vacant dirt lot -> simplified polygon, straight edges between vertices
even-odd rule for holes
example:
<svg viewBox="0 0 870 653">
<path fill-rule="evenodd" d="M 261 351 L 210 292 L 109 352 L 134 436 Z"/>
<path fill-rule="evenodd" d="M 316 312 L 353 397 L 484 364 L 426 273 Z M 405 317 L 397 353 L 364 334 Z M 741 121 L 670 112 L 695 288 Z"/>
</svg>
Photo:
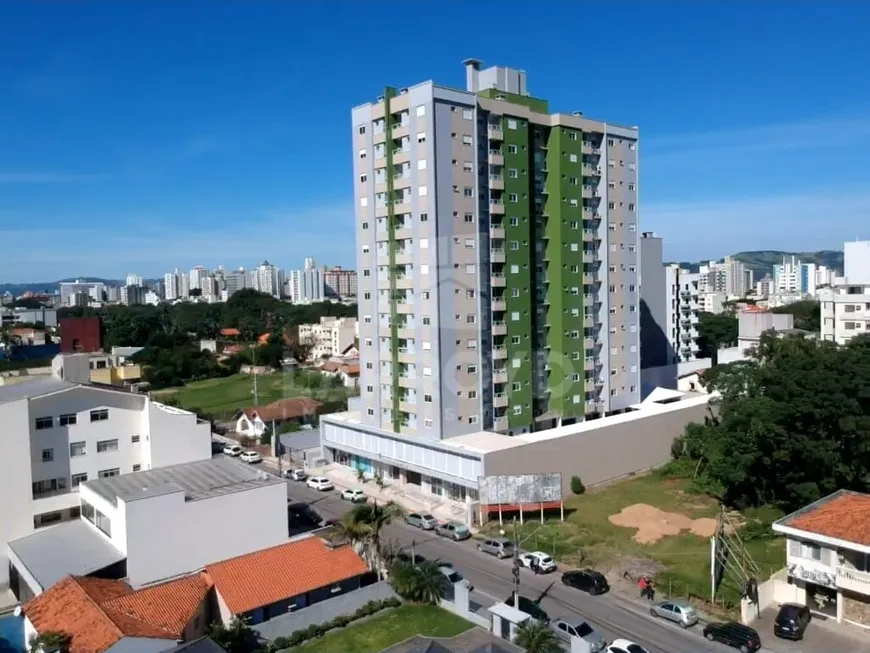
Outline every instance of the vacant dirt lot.
<svg viewBox="0 0 870 653">
<path fill-rule="evenodd" d="M 704 518 L 692 519 L 680 513 L 668 512 L 647 504 L 633 504 L 623 509 L 618 513 L 610 515 L 608 519 L 612 524 L 623 527 L 637 529 L 632 539 L 641 544 L 652 544 L 667 536 L 679 535 L 684 531 L 688 531 L 700 537 L 710 538 L 715 532 L 717 521 L 711 518 Z"/>
</svg>

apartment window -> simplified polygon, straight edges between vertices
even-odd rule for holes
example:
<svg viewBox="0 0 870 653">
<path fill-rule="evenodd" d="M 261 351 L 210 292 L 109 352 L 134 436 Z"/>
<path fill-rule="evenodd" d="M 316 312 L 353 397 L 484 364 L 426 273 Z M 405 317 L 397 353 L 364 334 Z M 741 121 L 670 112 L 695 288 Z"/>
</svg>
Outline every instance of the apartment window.
<svg viewBox="0 0 870 653">
<path fill-rule="evenodd" d="M 99 409 L 90 411 L 90 422 L 96 422 L 108 420 L 109 414 L 107 409 Z"/>
<path fill-rule="evenodd" d="M 101 470 L 97 473 L 99 478 L 107 478 L 117 476 L 121 474 L 119 468 L 110 468 L 112 469 Z"/>
<path fill-rule="evenodd" d="M 65 490 L 67 486 L 67 480 L 64 476 L 59 478 L 56 478 L 33 482 L 32 485 L 32 496 L 35 498 L 46 494 Z"/>
<path fill-rule="evenodd" d="M 360 199 L 360 206 L 363 207 L 367 207 L 368 205 L 368 197 L 364 196 L 363 195 Z"/>
<path fill-rule="evenodd" d="M 465 145 L 469 146 L 473 144 L 473 140 L 471 135 L 463 135 L 462 137 L 462 141 L 463 145 Z"/>
<path fill-rule="evenodd" d="M 464 196 L 467 197 L 473 197 L 474 195 L 474 189 L 471 187 L 464 187 L 463 192 Z"/>
<path fill-rule="evenodd" d="M 474 314 L 468 314 L 466 317 L 466 323 L 468 324 L 472 324 L 476 323 L 476 315 Z"/>
<path fill-rule="evenodd" d="M 613 202 L 608 202 L 608 209 L 612 209 L 611 210 L 615 208 L 615 203 Z"/>
<path fill-rule="evenodd" d="M 426 134 L 425 132 L 421 132 L 417 134 L 417 141 L 418 143 L 422 143 L 426 142 Z"/>
<path fill-rule="evenodd" d="M 473 249 L 475 245 L 475 240 L 472 238 L 466 238 L 464 242 L 465 248 L 469 249 Z"/>
<path fill-rule="evenodd" d="M 629 203 L 628 206 L 628 210 L 630 211 L 634 211 L 635 209 L 635 204 L 633 203 Z"/>
<path fill-rule="evenodd" d="M 508 144 L 508 152 L 511 154 L 516 154 L 518 151 L 517 145 L 510 144 L 509 146 Z"/>
<path fill-rule="evenodd" d="M 35 430 L 41 430 L 53 428 L 53 417 L 40 417 L 35 419 Z"/>
<path fill-rule="evenodd" d="M 416 111 L 416 115 L 417 117 L 421 117 L 425 115 L 426 111 L 426 106 L 424 105 L 418 105 L 415 110 Z"/>
<path fill-rule="evenodd" d="M 422 249 L 427 249 L 428 247 L 428 238 L 421 238 L 419 241 L 419 247 Z"/>
<path fill-rule="evenodd" d="M 475 264 L 466 264 L 465 269 L 466 273 L 473 274 L 476 272 L 476 268 Z"/>
<path fill-rule="evenodd" d="M 427 275 L 429 272 L 429 266 L 428 264 L 424 264 L 420 266 L 420 271 L 421 275 Z"/>
<path fill-rule="evenodd" d="M 578 160 L 578 158 L 576 154 L 569 154 L 569 161 L 573 163 L 576 163 Z"/>
<path fill-rule="evenodd" d="M 636 164 L 634 163 L 629 163 L 628 166 L 629 170 L 634 171 L 636 170 Z"/>
<path fill-rule="evenodd" d="M 363 271 L 363 277 L 370 277 L 370 269 L 368 268 L 364 268 Z"/>
<path fill-rule="evenodd" d="M 631 191 L 635 191 L 636 189 L 636 185 L 633 183 L 629 183 L 628 186 L 628 190 Z"/>
<path fill-rule="evenodd" d="M 82 441 L 80 442 L 74 442 L 70 443 L 70 457 L 78 457 L 86 455 L 86 442 Z"/>
<path fill-rule="evenodd" d="M 425 418 L 424 421 L 424 426 L 427 428 L 431 428 L 433 425 L 433 420 L 430 418 Z"/>
<path fill-rule="evenodd" d="M 520 292 L 519 288 L 512 288 L 511 291 L 511 297 L 515 298 L 520 296 Z"/>
<path fill-rule="evenodd" d="M 469 422 L 470 424 L 474 424 L 478 423 L 478 416 L 476 415 L 474 415 L 469 417 Z"/>
<path fill-rule="evenodd" d="M 464 222 L 467 223 L 473 223 L 474 221 L 474 215 L 470 213 L 466 213 L 465 215 L 464 213 Z"/>
<path fill-rule="evenodd" d="M 636 232 L 636 224 L 632 223 L 631 222 L 628 226 L 629 233 L 630 232 Z"/>
<path fill-rule="evenodd" d="M 118 451 L 118 439 L 113 439 L 111 440 L 97 441 L 97 453 L 107 452 Z"/>
<path fill-rule="evenodd" d="M 427 167 L 427 161 L 424 157 L 423 159 L 419 159 L 417 162 L 417 169 L 420 170 L 425 170 Z"/>
<path fill-rule="evenodd" d="M 141 470 L 141 464 L 134 464 L 132 468 L 133 473 L 134 472 L 137 472 Z"/>
<path fill-rule="evenodd" d="M 475 350 L 477 347 L 477 341 L 472 339 L 473 340 L 467 340 L 467 341 L 466 345 L 469 350 Z"/>
<path fill-rule="evenodd" d="M 521 415 L 522 413 L 522 406 L 520 405 L 517 405 L 513 406 L 513 414 L 516 415 Z"/>
<path fill-rule="evenodd" d="M 364 126 L 360 126 L 358 132 L 361 135 L 366 133 L 366 127 Z"/>
<path fill-rule="evenodd" d="M 359 158 L 362 159 L 366 159 L 367 155 L 367 153 L 366 149 L 360 149 L 359 152 Z"/>
<path fill-rule="evenodd" d="M 511 360 L 512 368 L 516 369 L 520 368 L 522 363 L 521 359 L 517 358 L 515 358 Z"/>
<path fill-rule="evenodd" d="M 427 222 L 428 220 L 428 214 L 424 212 L 420 214 L 419 219 L 422 222 Z"/>
<path fill-rule="evenodd" d="M 362 183 L 366 183 L 367 181 L 367 175 L 366 173 L 362 173 L 360 176 L 360 182 Z"/>
<path fill-rule="evenodd" d="M 367 413 L 369 416 L 373 416 L 374 414 L 374 409 L 372 408 L 367 408 Z"/>
<path fill-rule="evenodd" d="M 431 342 L 427 341 L 423 341 L 422 344 L 422 350 L 427 351 L 431 350 Z"/>
<path fill-rule="evenodd" d="M 518 226 L 519 224 L 519 218 L 515 217 L 511 217 L 510 219 L 509 217 L 509 225 L 513 227 Z"/>
<path fill-rule="evenodd" d="M 462 115 L 463 119 L 468 120 L 472 120 L 473 118 L 473 111 L 472 109 L 464 108 L 462 111 Z"/>
<path fill-rule="evenodd" d="M 463 170 L 467 172 L 473 172 L 474 169 L 473 164 L 471 161 L 464 161 L 463 164 Z"/>
<path fill-rule="evenodd" d="M 131 437 L 131 441 L 134 445 L 135 444 L 140 442 L 140 436 L 138 435 L 134 435 Z"/>
<path fill-rule="evenodd" d="M 518 202 L 518 194 L 514 193 L 510 193 L 509 196 L 509 202 L 514 203 Z"/>
<path fill-rule="evenodd" d="M 628 146 L 630 151 L 631 149 L 632 151 L 636 149 L 636 143 L 632 142 L 629 142 Z"/>
<path fill-rule="evenodd" d="M 508 171 L 508 177 L 511 178 L 518 178 L 518 170 L 511 167 Z"/>
<path fill-rule="evenodd" d="M 477 370 L 476 365 L 468 365 L 467 369 L 467 373 L 470 374 L 476 374 Z"/>
<path fill-rule="evenodd" d="M 423 376 L 431 376 L 432 374 L 432 368 L 428 367 L 424 367 L 423 366 L 422 371 Z"/>
<path fill-rule="evenodd" d="M 428 193 L 428 188 L 426 185 L 422 185 L 418 187 L 418 196 L 426 196 Z"/>
<path fill-rule="evenodd" d="M 81 473 L 79 474 L 73 474 L 71 478 L 71 487 L 76 488 L 82 483 L 87 481 L 88 477 L 87 473 Z"/>
<path fill-rule="evenodd" d="M 430 394 L 424 394 L 424 403 L 432 403 L 433 399 L 432 395 Z"/>
<path fill-rule="evenodd" d="M 53 449 L 51 448 L 41 450 L 41 458 L 42 462 L 51 462 L 54 460 Z"/>
<path fill-rule="evenodd" d="M 430 291 L 422 291 L 421 294 L 421 296 L 423 300 L 427 300 L 430 299 Z"/>
<path fill-rule="evenodd" d="M 429 316 L 424 316 L 422 319 L 422 324 L 425 326 L 430 325 L 431 321 Z"/>
<path fill-rule="evenodd" d="M 608 139 L 607 143 L 609 147 L 613 147 L 614 145 L 614 140 L 612 139 Z"/>
<path fill-rule="evenodd" d="M 475 290 L 471 289 L 467 289 L 466 292 L 466 298 L 471 299 L 475 298 Z"/>
</svg>

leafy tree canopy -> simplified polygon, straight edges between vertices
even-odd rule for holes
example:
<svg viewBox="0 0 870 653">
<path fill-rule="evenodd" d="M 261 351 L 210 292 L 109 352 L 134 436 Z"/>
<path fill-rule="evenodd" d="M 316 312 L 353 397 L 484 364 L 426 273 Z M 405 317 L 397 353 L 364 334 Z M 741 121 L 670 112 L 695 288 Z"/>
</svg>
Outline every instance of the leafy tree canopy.
<svg viewBox="0 0 870 653">
<path fill-rule="evenodd" d="M 784 314 L 792 314 L 794 318 L 794 328 L 817 333 L 821 331 L 821 322 L 820 301 L 810 299 L 791 303 L 783 306 L 772 309 L 770 312 Z"/>
<path fill-rule="evenodd" d="M 719 348 L 732 346 L 737 344 L 739 331 L 738 326 L 738 318 L 730 313 L 712 314 L 714 313 L 700 312 L 697 329 L 699 334 L 698 340 L 699 352 L 699 358 L 713 358 L 716 364 L 716 354 Z"/>
<path fill-rule="evenodd" d="M 781 337 L 766 332 L 748 360 L 712 368 L 703 379 L 709 390 L 721 393 L 711 404 L 711 414 L 704 424 L 690 424 L 674 446 L 674 454 L 697 470 L 695 481 L 704 490 L 733 506 L 773 504 L 792 511 L 841 488 L 867 492 L 870 488 L 870 336 L 859 336 L 845 346 L 793 336 Z"/>
</svg>

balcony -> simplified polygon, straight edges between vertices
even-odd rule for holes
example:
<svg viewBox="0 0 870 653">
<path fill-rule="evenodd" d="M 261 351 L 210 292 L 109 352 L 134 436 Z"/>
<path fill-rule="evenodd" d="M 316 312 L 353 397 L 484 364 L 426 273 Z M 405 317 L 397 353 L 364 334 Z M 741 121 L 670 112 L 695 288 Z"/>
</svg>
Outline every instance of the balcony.
<svg viewBox="0 0 870 653">
<path fill-rule="evenodd" d="M 594 242 L 598 240 L 598 235 L 596 231 L 591 229 L 583 229 L 583 242 Z"/>
<path fill-rule="evenodd" d="M 502 127 L 500 124 L 494 124 L 490 123 L 487 127 L 487 136 L 489 140 L 496 141 L 504 141 L 504 135 Z"/>
<path fill-rule="evenodd" d="M 397 249 L 395 253 L 395 257 L 394 262 L 398 265 L 408 265 L 413 263 L 413 257 L 411 247 L 406 249 Z"/>
<path fill-rule="evenodd" d="M 590 164 L 584 164 L 583 169 L 583 175 L 589 177 L 601 177 L 601 170 L 599 166 L 594 166 Z"/>
<path fill-rule="evenodd" d="M 504 177 L 501 175 L 490 175 L 489 180 L 489 185 L 491 189 L 496 190 L 504 190 Z"/>
<path fill-rule="evenodd" d="M 410 148 L 406 149 L 398 148 L 393 151 L 393 155 L 392 160 L 393 164 L 399 164 L 408 163 L 410 160 Z"/>
<path fill-rule="evenodd" d="M 599 155 L 600 153 L 600 147 L 598 147 L 590 141 L 583 140 L 581 146 L 581 150 L 582 154 Z"/>
<path fill-rule="evenodd" d="M 509 429 L 508 417 L 504 416 L 494 417 L 493 426 L 494 431 L 505 431 Z"/>
<path fill-rule="evenodd" d="M 490 259 L 492 263 L 498 263 L 502 264 L 505 263 L 505 252 L 504 248 L 492 248 L 490 251 Z"/>
<path fill-rule="evenodd" d="M 591 357 L 587 357 L 584 361 L 584 370 L 589 371 L 593 371 L 595 368 L 595 359 Z"/>
<path fill-rule="evenodd" d="M 508 382 L 508 373 L 506 369 L 498 369 L 493 371 L 492 376 L 494 384 L 502 384 Z"/>
<path fill-rule="evenodd" d="M 583 276 L 583 281 L 584 285 L 588 285 L 594 283 L 595 281 L 594 275 L 590 273 L 584 273 Z"/>
<path fill-rule="evenodd" d="M 584 340 L 584 347 L 586 351 L 594 350 L 595 346 L 595 342 L 594 338 L 590 337 L 586 337 Z"/>
<path fill-rule="evenodd" d="M 493 312 L 502 312 L 506 311 L 507 306 L 506 305 L 506 300 L 493 298 L 491 306 Z"/>
<path fill-rule="evenodd" d="M 598 192 L 597 187 L 590 185 L 584 185 L 582 188 L 582 198 L 589 199 L 594 197 L 598 197 Z"/>
<path fill-rule="evenodd" d="M 404 348 L 399 348 L 398 355 L 398 361 L 401 363 L 414 363 L 416 354 L 415 351 L 416 350 Z"/>
<path fill-rule="evenodd" d="M 505 287 L 506 281 L 504 274 L 498 273 L 491 273 L 491 286 L 496 287 Z"/>
<path fill-rule="evenodd" d="M 584 315 L 583 324 L 584 328 L 593 328 L 595 325 L 595 317 L 591 315 Z"/>
<path fill-rule="evenodd" d="M 492 323 L 492 336 L 505 336 L 507 333 L 507 329 L 506 325 L 504 321 L 497 321 Z"/>
<path fill-rule="evenodd" d="M 395 285 L 396 289 L 412 289 L 414 284 L 414 280 L 413 276 L 405 275 L 406 276 L 396 277 L 395 280 Z"/>
<path fill-rule="evenodd" d="M 493 406 L 497 408 L 506 408 L 508 405 L 508 398 L 507 394 L 503 393 L 494 395 L 493 400 Z"/>
<path fill-rule="evenodd" d="M 490 226 L 490 239 L 502 240 L 506 238 L 506 233 L 504 227 L 500 226 Z"/>
<path fill-rule="evenodd" d="M 415 388 L 417 384 L 416 383 L 416 377 L 411 375 L 401 375 L 400 373 L 398 381 L 400 387 L 407 388 Z"/>
<path fill-rule="evenodd" d="M 594 392 L 596 388 L 596 383 L 595 379 L 591 378 L 585 379 L 584 388 L 586 392 Z"/>
<path fill-rule="evenodd" d="M 488 164 L 493 165 L 504 166 L 504 156 L 501 150 L 490 150 L 488 154 Z"/>
<path fill-rule="evenodd" d="M 497 346 L 492 348 L 492 356 L 493 360 L 503 360 L 507 358 L 507 348 L 504 346 Z"/>
<path fill-rule="evenodd" d="M 599 254 L 597 250 L 584 250 L 583 253 L 585 262 L 599 262 L 600 258 Z"/>
<path fill-rule="evenodd" d="M 409 402 L 404 400 L 400 400 L 399 405 L 399 409 L 401 412 L 410 413 L 416 414 L 416 402 Z"/>
<path fill-rule="evenodd" d="M 857 570 L 842 566 L 836 566 L 836 581 L 837 587 L 863 595 L 870 595 L 870 573 Z"/>
<path fill-rule="evenodd" d="M 505 215 L 505 208 L 504 203 L 500 200 L 490 199 L 490 215 Z"/>
</svg>

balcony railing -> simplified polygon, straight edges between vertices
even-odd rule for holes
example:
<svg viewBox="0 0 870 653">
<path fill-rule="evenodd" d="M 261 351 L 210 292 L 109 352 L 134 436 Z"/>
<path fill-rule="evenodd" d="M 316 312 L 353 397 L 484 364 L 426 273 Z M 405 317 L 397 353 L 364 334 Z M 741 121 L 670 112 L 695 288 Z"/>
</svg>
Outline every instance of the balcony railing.
<svg viewBox="0 0 870 653">
<path fill-rule="evenodd" d="M 870 595 L 870 573 L 857 570 L 842 566 L 836 566 L 836 578 L 837 586 L 852 591 L 865 595 Z"/>
</svg>

